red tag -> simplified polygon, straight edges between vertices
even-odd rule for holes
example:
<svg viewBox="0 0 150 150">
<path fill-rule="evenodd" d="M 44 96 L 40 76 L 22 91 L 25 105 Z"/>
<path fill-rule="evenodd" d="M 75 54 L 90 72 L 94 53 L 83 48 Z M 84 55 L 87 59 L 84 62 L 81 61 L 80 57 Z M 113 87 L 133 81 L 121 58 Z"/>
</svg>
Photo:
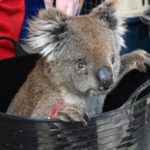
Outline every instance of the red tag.
<svg viewBox="0 0 150 150">
<path fill-rule="evenodd" d="M 63 106 L 63 104 L 59 103 L 48 113 L 48 119 L 52 119 L 56 118 L 58 112 Z"/>
</svg>

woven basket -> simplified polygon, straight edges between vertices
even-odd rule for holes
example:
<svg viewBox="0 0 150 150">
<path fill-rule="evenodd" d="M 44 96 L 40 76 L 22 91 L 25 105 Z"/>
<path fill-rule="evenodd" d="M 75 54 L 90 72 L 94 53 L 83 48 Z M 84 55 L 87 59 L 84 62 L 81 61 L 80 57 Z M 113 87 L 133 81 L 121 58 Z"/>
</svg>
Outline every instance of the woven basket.
<svg viewBox="0 0 150 150">
<path fill-rule="evenodd" d="M 79 123 L 65 123 L 60 121 L 54 120 L 53 121 L 47 120 L 36 120 L 6 115 L 5 113 L 0 113 L 0 150 L 150 150 L 150 80 L 148 80 L 144 77 L 144 73 L 139 76 L 143 76 L 147 81 L 142 84 L 128 99 L 122 106 L 111 111 L 105 112 L 93 117 L 89 122 L 88 126 L 84 126 Z M 32 56 L 31 58 L 28 58 L 28 61 L 33 60 Z M 136 78 L 135 73 L 132 81 Z M 1 99 L 0 99 L 0 101 L 6 101 Z M 24 61 L 22 59 L 18 61 Z M 0 64 L 0 70 L 2 68 Z M 13 60 L 10 64 L 12 65 Z M 3 65 L 7 63 L 5 62 Z M 19 67 L 18 70 L 19 73 Z M 149 75 L 146 76 L 149 77 Z M 130 82 L 131 85 L 131 79 Z"/>
</svg>

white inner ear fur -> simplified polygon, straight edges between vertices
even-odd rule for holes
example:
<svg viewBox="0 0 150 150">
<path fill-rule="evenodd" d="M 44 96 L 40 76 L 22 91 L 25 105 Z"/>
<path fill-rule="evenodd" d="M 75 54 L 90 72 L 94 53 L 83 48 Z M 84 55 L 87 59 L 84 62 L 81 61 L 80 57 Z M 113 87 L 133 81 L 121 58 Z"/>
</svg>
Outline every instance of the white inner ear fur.
<svg viewBox="0 0 150 150">
<path fill-rule="evenodd" d="M 40 21 L 36 21 L 30 24 L 35 27 L 35 29 L 31 29 L 30 28 L 31 32 L 29 36 L 28 42 L 33 49 L 35 50 L 40 49 L 40 55 L 41 53 L 43 57 L 47 57 L 47 60 L 50 61 L 54 59 L 54 55 L 53 54 L 59 43 L 60 42 L 54 41 L 56 35 L 51 33 L 53 30 L 57 30 L 58 27 L 59 29 L 59 23 L 58 23 L 51 21 L 46 21 L 38 20 Z M 36 25 L 33 24 L 37 23 L 36 24 Z"/>
<path fill-rule="evenodd" d="M 56 40 L 63 31 L 63 27 L 65 23 L 64 21 L 68 18 L 66 15 L 60 12 L 55 9 L 52 8 L 47 10 L 42 10 L 40 11 L 38 16 L 31 21 L 29 25 L 29 33 L 30 33 L 27 40 L 28 44 L 32 47 L 33 51 L 33 52 L 37 53 L 37 52 L 39 53 L 49 61 L 53 60 L 55 51 L 58 49 L 59 44 L 59 40 Z M 60 34 L 59 32 L 60 30 Z"/>
</svg>

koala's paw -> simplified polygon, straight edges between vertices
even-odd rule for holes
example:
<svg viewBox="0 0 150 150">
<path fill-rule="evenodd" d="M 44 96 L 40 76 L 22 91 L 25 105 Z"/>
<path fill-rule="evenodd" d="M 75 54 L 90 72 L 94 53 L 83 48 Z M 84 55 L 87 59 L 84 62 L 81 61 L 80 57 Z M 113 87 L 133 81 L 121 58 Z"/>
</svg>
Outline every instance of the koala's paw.
<svg viewBox="0 0 150 150">
<path fill-rule="evenodd" d="M 86 113 L 86 109 L 84 109 L 84 108 L 77 105 L 65 105 L 57 112 L 56 119 L 59 119 L 63 121 L 70 122 L 80 122 L 84 124 L 84 125 L 88 125 L 87 124 L 88 119 L 89 119 L 87 114 Z"/>
<path fill-rule="evenodd" d="M 137 69 L 142 72 L 146 72 L 146 65 L 149 66 L 150 66 L 150 54 L 147 52 L 143 50 L 138 50 L 134 52 L 133 53 L 137 61 L 136 62 Z"/>
</svg>

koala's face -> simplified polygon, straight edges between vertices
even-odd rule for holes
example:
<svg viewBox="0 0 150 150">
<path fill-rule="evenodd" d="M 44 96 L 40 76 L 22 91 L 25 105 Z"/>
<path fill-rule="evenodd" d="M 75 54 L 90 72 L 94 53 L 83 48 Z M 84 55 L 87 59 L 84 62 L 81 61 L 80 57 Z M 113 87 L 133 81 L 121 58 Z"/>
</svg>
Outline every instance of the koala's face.
<svg viewBox="0 0 150 150">
<path fill-rule="evenodd" d="M 45 11 L 40 14 L 38 19 L 31 24 L 31 32 L 32 32 L 30 41 L 32 46 L 33 42 L 34 43 L 33 47 L 38 48 L 42 48 L 41 53 L 46 57 L 48 62 L 51 66 L 51 71 L 53 72 L 56 83 L 60 86 L 67 88 L 67 90 L 77 91 L 83 94 L 104 94 L 108 91 L 115 80 L 118 72 L 119 66 L 119 49 L 122 45 L 122 39 L 118 33 L 114 31 L 117 29 L 118 20 L 113 17 L 114 8 L 111 12 L 108 7 L 112 8 L 112 4 L 110 5 L 104 3 L 97 8 L 89 15 L 77 17 L 67 17 L 59 12 L 53 10 Z M 34 28 L 37 28 L 37 24 L 41 24 L 41 22 L 46 24 L 39 26 L 37 30 Z M 111 16 L 105 16 L 106 14 Z"/>
<path fill-rule="evenodd" d="M 67 28 L 66 37 L 63 42 L 65 45 L 61 46 L 59 54 L 55 56 L 58 63 L 53 63 L 57 69 L 55 74 L 60 73 L 58 78 L 66 82 L 69 86 L 73 85 L 75 89 L 81 92 L 99 93 L 103 93 L 109 89 L 114 80 L 113 66 L 118 62 L 118 52 L 113 35 L 112 31 L 105 27 L 101 21 L 88 16 L 81 17 L 75 17 L 74 19 L 68 20 L 67 24 Z"/>
</svg>

